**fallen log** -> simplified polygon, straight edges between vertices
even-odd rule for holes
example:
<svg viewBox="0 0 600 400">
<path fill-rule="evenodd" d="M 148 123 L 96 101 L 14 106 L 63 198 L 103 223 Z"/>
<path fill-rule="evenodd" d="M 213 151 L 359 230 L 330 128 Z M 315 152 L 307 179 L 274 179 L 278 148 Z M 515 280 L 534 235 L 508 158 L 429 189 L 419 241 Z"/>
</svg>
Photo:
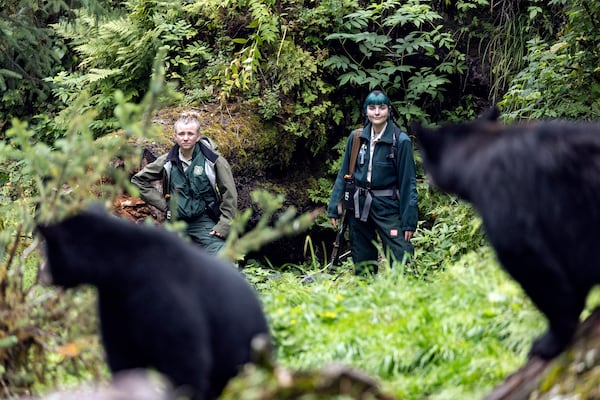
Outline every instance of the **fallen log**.
<svg viewBox="0 0 600 400">
<path fill-rule="evenodd" d="M 587 319 L 580 324 L 570 346 L 560 355 L 554 359 L 548 361 L 537 358 L 532 358 L 522 367 L 511 375 L 488 395 L 484 400 L 525 400 L 576 399 L 600 399 L 600 307 L 595 309 Z"/>
</svg>

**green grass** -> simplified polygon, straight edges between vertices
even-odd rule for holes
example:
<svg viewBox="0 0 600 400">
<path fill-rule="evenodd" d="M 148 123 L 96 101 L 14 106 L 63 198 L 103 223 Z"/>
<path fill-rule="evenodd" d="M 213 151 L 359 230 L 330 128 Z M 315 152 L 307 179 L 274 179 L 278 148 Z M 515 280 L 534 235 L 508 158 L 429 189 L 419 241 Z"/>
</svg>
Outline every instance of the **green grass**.
<svg viewBox="0 0 600 400">
<path fill-rule="evenodd" d="M 361 369 L 379 380 L 385 390 L 403 399 L 480 399 L 508 375 L 524 363 L 531 341 L 545 329 L 545 321 L 519 288 L 498 266 L 490 249 L 484 247 L 464 256 L 457 262 L 423 280 L 394 269 L 385 268 L 375 278 L 366 280 L 345 274 L 334 280 L 327 276 L 305 285 L 293 273 L 285 273 L 276 279 L 267 280 L 257 286 L 270 322 L 277 346 L 277 364 L 296 369 L 314 369 L 335 361 Z"/>
</svg>

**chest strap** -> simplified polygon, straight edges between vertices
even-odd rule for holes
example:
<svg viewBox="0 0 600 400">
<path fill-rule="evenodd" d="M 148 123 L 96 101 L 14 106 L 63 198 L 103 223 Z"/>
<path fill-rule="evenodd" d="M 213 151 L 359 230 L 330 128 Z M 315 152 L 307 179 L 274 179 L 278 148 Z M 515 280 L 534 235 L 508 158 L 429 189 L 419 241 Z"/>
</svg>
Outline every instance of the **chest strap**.
<svg viewBox="0 0 600 400">
<path fill-rule="evenodd" d="M 367 221 L 371 206 L 373 196 L 378 197 L 390 197 L 399 196 L 398 189 L 375 189 L 357 188 L 354 194 L 354 200 L 355 218 L 359 218 L 363 222 Z M 359 199 L 360 194 L 366 196 L 363 208 L 362 213 L 360 212 Z"/>
</svg>

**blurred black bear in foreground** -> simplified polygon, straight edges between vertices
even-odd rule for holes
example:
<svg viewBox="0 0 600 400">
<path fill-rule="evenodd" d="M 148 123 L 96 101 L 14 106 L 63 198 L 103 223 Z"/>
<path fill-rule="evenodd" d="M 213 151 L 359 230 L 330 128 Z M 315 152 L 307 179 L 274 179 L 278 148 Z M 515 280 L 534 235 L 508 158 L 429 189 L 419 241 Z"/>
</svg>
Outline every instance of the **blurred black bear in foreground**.
<svg viewBox="0 0 600 400">
<path fill-rule="evenodd" d="M 82 284 L 90 284 L 98 288 L 101 335 L 109 366 L 113 373 L 130 369 L 153 367 L 170 378 L 175 386 L 190 390 L 193 400 L 216 399 L 229 380 L 238 373 L 241 366 L 250 361 L 252 339 L 259 334 L 268 334 L 269 330 L 258 299 L 249 285 L 234 267 L 207 254 L 202 250 L 160 227 L 142 226 L 113 217 L 102 211 L 90 210 L 53 225 L 37 227 L 45 239 L 49 270 L 53 283 L 67 288 Z"/>
<path fill-rule="evenodd" d="M 493 108 L 482 118 L 473 122 L 434 129 L 417 127 L 415 133 L 423 156 L 424 168 L 435 184 L 444 191 L 451 192 L 472 203 L 481 215 L 487 235 L 501 263 L 548 319 L 549 330 L 534 342 L 529 355 L 549 359 L 562 352 L 571 340 L 590 289 L 600 281 L 600 266 L 598 260 L 600 253 L 600 124 L 559 121 L 536 122 L 504 126 L 496 122 L 498 110 Z"/>
</svg>

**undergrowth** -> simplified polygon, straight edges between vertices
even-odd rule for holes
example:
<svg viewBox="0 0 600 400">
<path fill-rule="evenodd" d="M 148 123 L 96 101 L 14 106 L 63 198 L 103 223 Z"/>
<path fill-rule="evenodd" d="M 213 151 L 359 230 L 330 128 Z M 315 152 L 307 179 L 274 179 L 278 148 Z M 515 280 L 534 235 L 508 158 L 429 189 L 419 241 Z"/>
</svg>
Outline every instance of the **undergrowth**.
<svg viewBox="0 0 600 400">
<path fill-rule="evenodd" d="M 283 273 L 254 282 L 259 291 L 276 340 L 278 364 L 295 369 L 313 369 L 335 361 L 363 370 L 380 380 L 384 389 L 402 399 L 457 399 L 481 398 L 509 374 L 523 364 L 532 339 L 544 330 L 544 320 L 518 287 L 496 264 L 492 251 L 486 246 L 465 255 L 426 281 L 399 267 L 384 267 L 378 275 L 370 279 L 357 278 L 349 271 L 338 275 L 315 275 L 309 283 L 292 273 Z M 255 276 L 255 270 L 247 270 L 246 274 Z"/>
</svg>

